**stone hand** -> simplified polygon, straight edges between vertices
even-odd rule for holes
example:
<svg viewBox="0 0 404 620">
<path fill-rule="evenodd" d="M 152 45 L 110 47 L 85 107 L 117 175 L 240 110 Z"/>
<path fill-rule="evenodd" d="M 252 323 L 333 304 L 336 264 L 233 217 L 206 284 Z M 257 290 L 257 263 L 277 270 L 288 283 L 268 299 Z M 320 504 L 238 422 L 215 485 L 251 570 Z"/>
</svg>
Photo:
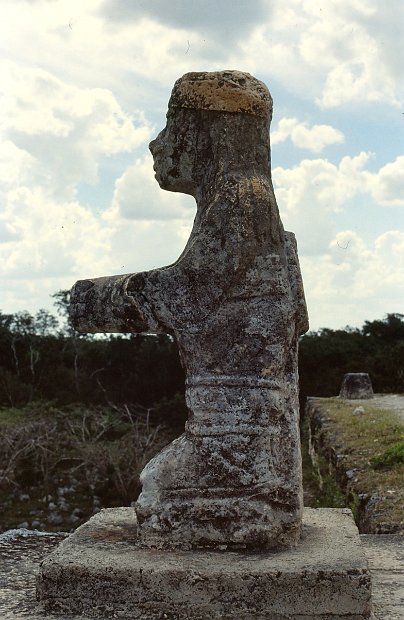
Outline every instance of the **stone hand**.
<svg viewBox="0 0 404 620">
<path fill-rule="evenodd" d="M 149 327 L 147 322 L 134 298 L 133 293 L 139 289 L 142 279 L 139 273 L 132 275 L 122 275 L 83 280 L 77 281 L 71 292 L 70 318 L 75 329 L 83 333 L 97 333 L 101 332 L 124 333 L 149 331 Z"/>
</svg>

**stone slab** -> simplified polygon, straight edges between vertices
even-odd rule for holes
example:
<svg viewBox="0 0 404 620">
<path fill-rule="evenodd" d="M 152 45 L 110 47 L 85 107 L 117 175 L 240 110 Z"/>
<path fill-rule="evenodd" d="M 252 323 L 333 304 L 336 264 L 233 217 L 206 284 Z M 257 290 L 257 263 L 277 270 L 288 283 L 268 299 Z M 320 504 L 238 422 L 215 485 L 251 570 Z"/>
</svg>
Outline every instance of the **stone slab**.
<svg viewBox="0 0 404 620">
<path fill-rule="evenodd" d="M 17 529 L 0 534 L 0 620 L 73 620 L 82 620 L 82 616 L 67 614 L 56 614 L 45 613 L 41 604 L 35 601 L 35 582 L 40 563 L 67 535 L 66 533 L 52 534 L 31 530 Z M 361 535 L 361 540 L 368 561 L 372 579 L 372 620 L 403 620 L 404 598 L 404 535 Z M 111 618 L 118 617 L 111 611 Z"/>
<path fill-rule="evenodd" d="M 367 534 L 360 537 L 364 547 L 372 578 L 372 611 L 376 620 L 403 620 L 404 616 L 404 535 L 375 535 Z"/>
<path fill-rule="evenodd" d="M 37 593 L 46 611 L 68 614 L 79 613 L 88 617 L 111 617 L 141 619 L 228 619 L 247 620 L 255 618 L 276 620 L 331 619 L 343 618 L 360 619 L 370 617 L 371 579 L 361 542 L 350 511 L 346 509 L 305 509 L 303 535 L 298 548 L 277 552 L 236 550 L 214 550 L 172 551 L 140 548 L 137 544 L 135 513 L 130 507 L 103 510 L 65 540 L 42 562 L 38 578 Z"/>
</svg>

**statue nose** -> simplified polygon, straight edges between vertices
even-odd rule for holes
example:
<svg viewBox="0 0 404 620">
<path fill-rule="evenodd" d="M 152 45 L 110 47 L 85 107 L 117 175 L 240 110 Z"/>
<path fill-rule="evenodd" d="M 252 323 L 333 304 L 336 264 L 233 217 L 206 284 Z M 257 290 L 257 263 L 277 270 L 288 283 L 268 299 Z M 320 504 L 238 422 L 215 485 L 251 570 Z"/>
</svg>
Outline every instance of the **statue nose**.
<svg viewBox="0 0 404 620">
<path fill-rule="evenodd" d="M 149 148 L 149 149 L 151 153 L 154 158 L 163 152 L 165 145 L 165 143 L 161 140 L 155 139 L 150 143 Z"/>
<path fill-rule="evenodd" d="M 153 155 L 157 154 L 162 151 L 163 147 L 164 147 L 164 143 L 163 139 L 165 134 L 165 130 L 163 129 L 157 136 L 154 140 L 151 141 L 149 145 L 149 149 L 152 154 Z"/>
<path fill-rule="evenodd" d="M 163 151 L 164 144 L 162 140 L 157 137 L 155 140 L 151 141 L 149 145 L 149 149 L 153 157 L 154 157 Z"/>
</svg>

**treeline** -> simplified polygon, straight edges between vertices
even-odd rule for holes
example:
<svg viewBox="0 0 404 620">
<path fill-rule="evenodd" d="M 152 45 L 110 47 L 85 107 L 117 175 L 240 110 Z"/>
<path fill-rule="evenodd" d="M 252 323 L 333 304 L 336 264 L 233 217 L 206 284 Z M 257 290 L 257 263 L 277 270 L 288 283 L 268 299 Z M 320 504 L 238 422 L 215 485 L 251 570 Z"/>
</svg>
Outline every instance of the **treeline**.
<svg viewBox="0 0 404 620">
<path fill-rule="evenodd" d="M 184 376 L 175 342 L 169 336 L 133 335 L 128 337 L 111 335 L 100 337 L 76 334 L 70 327 L 67 318 L 69 298 L 65 290 L 54 295 L 59 318 L 44 310 L 34 315 L 24 312 L 13 314 L 0 314 L 0 407 L 20 407 L 33 402 L 50 401 L 60 406 L 76 403 L 92 405 L 125 405 L 151 411 L 158 418 L 164 417 L 167 423 L 181 424 L 187 415 L 183 398 Z M 337 395 L 345 372 L 369 372 L 375 392 L 404 392 L 404 314 L 388 314 L 383 320 L 367 321 L 361 329 L 347 328 L 343 330 L 324 329 L 307 334 L 301 339 L 299 368 L 301 397 Z"/>
<path fill-rule="evenodd" d="M 344 374 L 350 372 L 369 372 L 374 391 L 378 393 L 404 393 L 404 314 L 390 313 L 383 320 L 366 321 L 360 330 L 348 327 L 343 330 L 322 329 L 317 332 L 311 332 L 301 338 L 299 352 L 299 366 L 301 399 L 311 396 L 329 396 L 338 395 Z"/>
<path fill-rule="evenodd" d="M 150 413 L 152 420 L 160 423 L 162 415 L 175 425 L 186 419 L 186 410 L 183 397 L 184 387 L 184 373 L 180 363 L 178 349 L 170 336 L 162 334 L 157 336 L 136 334 L 128 336 L 113 335 L 99 336 L 77 334 L 69 325 L 68 318 L 69 295 L 65 290 L 54 295 L 59 318 L 44 310 L 40 310 L 35 316 L 25 311 L 14 314 L 0 314 L 0 407 L 22 407 L 33 402 L 43 401 L 52 402 L 58 407 L 77 403 L 95 406 L 126 406 Z"/>
</svg>

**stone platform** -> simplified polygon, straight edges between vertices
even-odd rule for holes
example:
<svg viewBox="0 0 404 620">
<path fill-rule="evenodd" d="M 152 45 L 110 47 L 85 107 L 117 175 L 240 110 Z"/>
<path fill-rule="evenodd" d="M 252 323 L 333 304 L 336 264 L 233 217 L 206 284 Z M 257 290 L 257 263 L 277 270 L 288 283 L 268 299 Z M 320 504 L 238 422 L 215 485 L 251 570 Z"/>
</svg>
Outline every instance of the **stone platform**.
<svg viewBox="0 0 404 620">
<path fill-rule="evenodd" d="M 226 619 L 249 620 L 254 618 L 275 620 L 306 619 L 368 618 L 370 614 L 371 581 L 360 539 L 350 511 L 346 509 L 305 509 L 303 536 L 297 549 L 272 552 L 221 550 L 167 551 L 137 547 L 136 522 L 133 508 L 118 508 L 103 510 L 68 538 L 42 563 L 38 579 L 37 592 L 46 611 L 67 614 L 84 614 L 86 618 L 105 617 L 144 619 L 172 618 L 179 619 Z"/>
</svg>

